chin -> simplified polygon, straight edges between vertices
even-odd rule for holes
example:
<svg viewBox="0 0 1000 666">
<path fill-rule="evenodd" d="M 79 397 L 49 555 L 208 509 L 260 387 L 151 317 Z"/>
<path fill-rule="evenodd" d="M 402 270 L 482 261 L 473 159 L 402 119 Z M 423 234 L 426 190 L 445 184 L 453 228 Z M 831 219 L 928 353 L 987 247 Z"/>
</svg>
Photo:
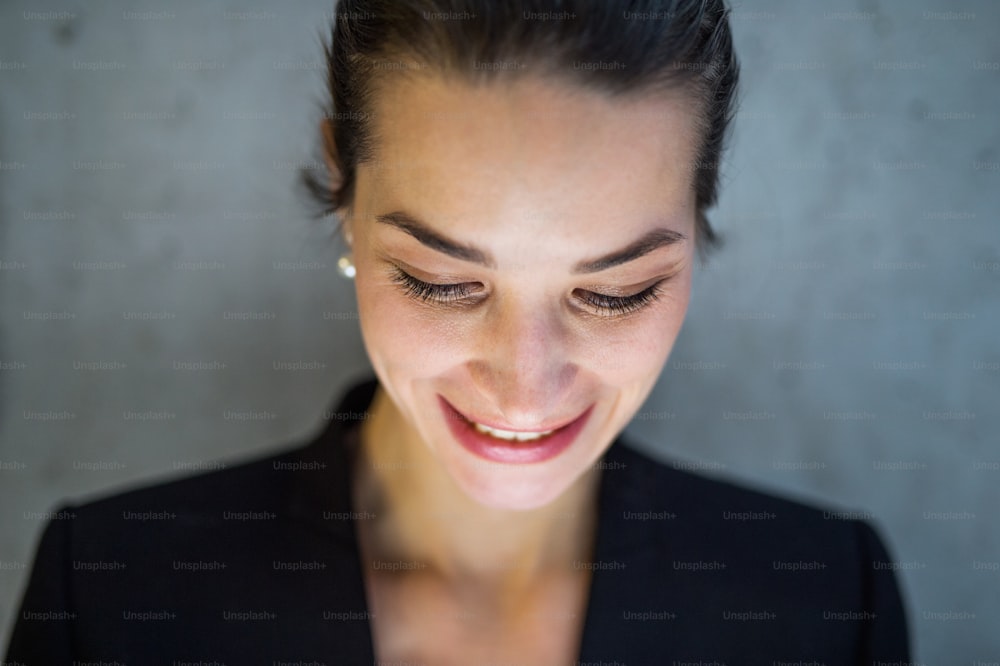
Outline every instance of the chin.
<svg viewBox="0 0 1000 666">
<path fill-rule="evenodd" d="M 471 468 L 455 469 L 448 468 L 451 477 L 462 492 L 473 501 L 485 507 L 499 510 L 518 511 L 529 511 L 547 506 L 561 496 L 577 478 L 563 474 L 546 474 L 528 473 L 519 467 L 508 471 L 491 471 L 485 462 L 481 468 L 474 462 Z"/>
</svg>

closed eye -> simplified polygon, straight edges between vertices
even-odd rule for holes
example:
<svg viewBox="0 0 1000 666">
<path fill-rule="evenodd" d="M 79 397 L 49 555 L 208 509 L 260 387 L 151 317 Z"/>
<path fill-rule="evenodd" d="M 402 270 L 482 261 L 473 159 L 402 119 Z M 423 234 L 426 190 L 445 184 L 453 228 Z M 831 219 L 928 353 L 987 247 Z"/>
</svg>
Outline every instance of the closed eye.
<svg viewBox="0 0 1000 666">
<path fill-rule="evenodd" d="M 467 300 L 473 294 L 474 286 L 479 283 L 465 283 L 443 284 L 428 283 L 416 278 L 399 268 L 394 266 L 390 274 L 390 279 L 401 287 L 406 295 L 424 302 L 434 302 L 449 304 Z"/>
<path fill-rule="evenodd" d="M 666 277 L 642 291 L 632 295 L 624 296 L 613 296 L 581 290 L 581 299 L 588 305 L 598 311 L 598 313 L 607 316 L 620 316 L 632 313 L 646 307 L 659 298 L 660 294 L 660 287 L 667 279 Z"/>
<path fill-rule="evenodd" d="M 429 283 L 414 277 L 394 265 L 390 272 L 390 280 L 400 286 L 406 296 L 427 303 L 436 303 L 447 305 L 471 303 L 477 295 L 478 282 L 451 283 L 447 284 Z M 584 305 L 599 315 L 611 317 L 622 316 L 636 312 L 648 306 L 660 297 L 662 286 L 670 277 L 660 280 L 649 287 L 635 294 L 624 296 L 614 296 L 586 290 L 574 290 L 578 298 Z"/>
</svg>

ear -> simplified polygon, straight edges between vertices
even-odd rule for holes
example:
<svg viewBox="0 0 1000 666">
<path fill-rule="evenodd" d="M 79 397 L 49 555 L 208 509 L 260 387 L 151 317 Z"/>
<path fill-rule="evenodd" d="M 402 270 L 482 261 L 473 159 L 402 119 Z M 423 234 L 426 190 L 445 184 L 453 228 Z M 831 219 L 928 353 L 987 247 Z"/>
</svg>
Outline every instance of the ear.
<svg viewBox="0 0 1000 666">
<path fill-rule="evenodd" d="M 343 180 L 343 173 L 337 162 L 338 153 L 334 133 L 333 121 L 325 117 L 320 120 L 320 129 L 323 140 L 323 156 L 327 166 L 330 180 L 329 187 L 336 190 L 342 186 Z M 352 246 L 353 238 L 350 219 L 350 212 L 346 207 L 337 211 L 337 216 L 340 221 L 339 227 L 342 232 L 348 247 Z"/>
<path fill-rule="evenodd" d="M 333 121 L 325 117 L 320 120 L 320 129 L 323 140 L 323 156 L 327 166 L 331 180 L 330 186 L 335 189 L 339 187 L 343 181 L 343 175 L 340 168 L 337 163 L 338 152 L 335 140 Z"/>
</svg>

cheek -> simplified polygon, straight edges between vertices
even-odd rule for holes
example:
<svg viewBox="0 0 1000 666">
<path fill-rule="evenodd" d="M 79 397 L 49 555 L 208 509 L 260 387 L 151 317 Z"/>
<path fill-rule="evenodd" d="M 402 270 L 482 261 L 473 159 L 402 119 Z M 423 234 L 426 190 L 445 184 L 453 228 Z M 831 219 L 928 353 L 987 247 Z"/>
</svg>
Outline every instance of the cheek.
<svg viewBox="0 0 1000 666">
<path fill-rule="evenodd" d="M 365 345 L 371 362 L 391 375 L 416 378 L 434 376 L 451 367 L 462 357 L 459 349 L 460 341 L 466 339 L 454 324 L 454 320 L 435 311 L 433 306 L 420 303 L 407 296 L 395 285 L 377 275 L 370 276 L 359 271 L 356 281 L 360 325 Z"/>
<path fill-rule="evenodd" d="M 658 376 L 673 347 L 685 318 L 689 297 L 689 291 L 686 282 L 665 288 L 659 299 L 642 315 L 631 320 L 617 323 L 599 323 L 587 327 L 586 333 L 581 338 L 579 350 L 590 370 L 601 377 L 602 382 L 613 386 L 626 387 L 636 383 L 645 384 Z"/>
</svg>

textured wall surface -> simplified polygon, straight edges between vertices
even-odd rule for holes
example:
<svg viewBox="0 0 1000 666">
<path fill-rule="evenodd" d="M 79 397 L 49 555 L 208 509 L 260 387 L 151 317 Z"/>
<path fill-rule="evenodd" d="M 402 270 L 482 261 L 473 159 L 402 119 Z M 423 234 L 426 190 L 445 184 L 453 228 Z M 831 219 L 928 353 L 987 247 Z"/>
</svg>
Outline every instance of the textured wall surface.
<svg viewBox="0 0 1000 666">
<path fill-rule="evenodd" d="M 897 560 L 919 663 L 1000 662 L 1000 534 L 996 511 L 1000 503 L 1000 219 L 1000 3 L 981 2 L 747 2 L 734 7 L 733 25 L 743 66 L 743 95 L 714 220 L 728 244 L 697 272 L 689 318 L 653 395 L 628 430 L 646 451 L 686 466 L 872 517 Z M 322 83 L 319 36 L 332 11 L 331 3 L 89 3 L 55 0 L 43 4 L 7 1 L 0 9 L 0 644 L 5 643 L 45 514 L 61 497 L 80 499 L 250 456 L 311 435 L 340 389 L 367 371 L 350 286 L 337 277 L 330 224 L 310 221 L 294 183 L 296 168 L 313 160 Z"/>
</svg>

